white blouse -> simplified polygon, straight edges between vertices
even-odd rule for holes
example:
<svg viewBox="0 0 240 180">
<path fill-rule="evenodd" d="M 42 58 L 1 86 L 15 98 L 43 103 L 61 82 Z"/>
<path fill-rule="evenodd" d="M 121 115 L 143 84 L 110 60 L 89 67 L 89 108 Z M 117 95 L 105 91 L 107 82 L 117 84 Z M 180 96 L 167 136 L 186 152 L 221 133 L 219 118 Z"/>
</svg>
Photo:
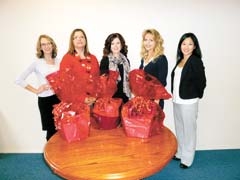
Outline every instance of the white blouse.
<svg viewBox="0 0 240 180">
<path fill-rule="evenodd" d="M 47 62 L 42 58 L 38 59 L 36 59 L 31 65 L 16 78 L 15 82 L 18 86 L 19 85 L 24 88 L 30 83 L 27 82 L 27 78 L 33 73 L 35 73 L 36 76 L 38 81 L 38 86 L 45 84 L 49 83 L 48 82 L 46 78 L 46 76 L 50 74 L 59 70 L 59 65 L 60 61 L 59 59 L 55 59 L 55 63 L 53 64 L 47 64 Z M 55 94 L 53 90 L 51 89 L 44 91 L 43 92 L 38 94 L 39 97 L 47 97 Z"/>
</svg>

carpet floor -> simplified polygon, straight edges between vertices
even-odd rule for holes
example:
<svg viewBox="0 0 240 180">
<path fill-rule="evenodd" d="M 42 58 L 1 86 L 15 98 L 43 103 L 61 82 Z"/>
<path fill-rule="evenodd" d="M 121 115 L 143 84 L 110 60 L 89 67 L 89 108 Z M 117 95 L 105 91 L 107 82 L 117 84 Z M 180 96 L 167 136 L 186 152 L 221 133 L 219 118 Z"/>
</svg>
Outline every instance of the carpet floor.
<svg viewBox="0 0 240 180">
<path fill-rule="evenodd" d="M 195 159 L 193 164 L 190 168 L 186 169 L 181 169 L 179 166 L 179 161 L 172 160 L 166 167 L 159 172 L 150 177 L 145 178 L 145 180 L 240 180 L 240 149 L 230 149 L 226 150 L 206 150 L 196 151 Z M 0 179 L 3 180 L 61 180 L 62 178 L 54 174 L 47 164 L 46 164 L 42 153 L 0 153 Z"/>
</svg>

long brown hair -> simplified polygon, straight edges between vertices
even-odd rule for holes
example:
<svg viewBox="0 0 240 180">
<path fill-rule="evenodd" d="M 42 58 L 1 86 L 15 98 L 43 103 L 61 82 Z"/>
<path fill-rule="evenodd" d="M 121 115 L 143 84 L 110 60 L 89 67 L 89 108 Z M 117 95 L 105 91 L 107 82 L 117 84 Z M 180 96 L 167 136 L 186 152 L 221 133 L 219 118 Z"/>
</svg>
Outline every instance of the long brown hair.
<svg viewBox="0 0 240 180">
<path fill-rule="evenodd" d="M 103 52 L 103 56 L 107 56 L 111 51 L 111 44 L 114 39 L 117 38 L 120 40 L 121 46 L 122 47 L 120 51 L 121 53 L 127 57 L 128 50 L 128 46 L 126 44 L 124 39 L 122 35 L 118 33 L 113 33 L 109 35 L 105 41 Z"/>
</svg>

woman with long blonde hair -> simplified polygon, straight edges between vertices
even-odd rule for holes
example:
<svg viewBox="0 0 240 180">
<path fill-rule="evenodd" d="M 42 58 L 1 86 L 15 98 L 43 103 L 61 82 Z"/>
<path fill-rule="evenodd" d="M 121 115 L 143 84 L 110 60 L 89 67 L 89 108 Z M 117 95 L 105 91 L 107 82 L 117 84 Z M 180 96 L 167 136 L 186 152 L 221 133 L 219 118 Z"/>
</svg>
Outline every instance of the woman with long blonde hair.
<svg viewBox="0 0 240 180">
<path fill-rule="evenodd" d="M 143 31 L 142 36 L 141 51 L 140 56 L 141 54 L 141 60 L 140 69 L 142 69 L 146 72 L 155 77 L 161 82 L 163 86 L 167 86 L 168 63 L 166 56 L 164 54 L 164 50 L 163 43 L 164 41 L 162 37 L 159 32 L 155 29 L 147 29 Z M 162 109 L 164 108 L 164 103 L 163 99 L 159 99 L 161 100 L 154 100 L 159 104 Z"/>
</svg>

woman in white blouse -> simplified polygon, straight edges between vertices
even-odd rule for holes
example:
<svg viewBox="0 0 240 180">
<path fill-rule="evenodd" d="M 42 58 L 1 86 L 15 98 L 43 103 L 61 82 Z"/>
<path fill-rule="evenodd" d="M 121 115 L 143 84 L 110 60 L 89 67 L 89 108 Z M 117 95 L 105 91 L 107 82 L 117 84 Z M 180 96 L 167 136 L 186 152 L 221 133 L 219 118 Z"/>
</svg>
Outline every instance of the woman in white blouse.
<svg viewBox="0 0 240 180">
<path fill-rule="evenodd" d="M 36 53 L 37 59 L 19 75 L 15 81 L 15 83 L 21 86 L 27 90 L 37 95 L 38 97 L 38 105 L 41 117 L 42 130 L 47 131 L 46 135 L 46 139 L 49 140 L 56 131 L 52 112 L 54 104 L 58 104 L 60 101 L 51 88 L 48 83 L 46 76 L 58 70 L 59 70 L 59 60 L 56 58 L 57 54 L 57 47 L 53 39 L 47 35 L 40 35 L 37 42 L 36 49 Z M 27 82 L 27 78 L 34 72 L 38 80 L 39 86 L 35 87 Z"/>
</svg>

